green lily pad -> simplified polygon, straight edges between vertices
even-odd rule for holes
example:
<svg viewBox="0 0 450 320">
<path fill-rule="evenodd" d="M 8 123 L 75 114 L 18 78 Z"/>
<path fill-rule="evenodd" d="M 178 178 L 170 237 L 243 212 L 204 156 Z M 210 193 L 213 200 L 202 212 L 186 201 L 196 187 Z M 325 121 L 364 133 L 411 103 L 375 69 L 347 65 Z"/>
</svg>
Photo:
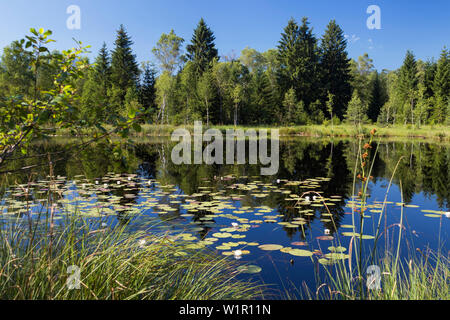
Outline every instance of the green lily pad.
<svg viewBox="0 0 450 320">
<path fill-rule="evenodd" d="M 288 252 L 288 253 L 295 256 L 309 257 L 313 255 L 313 253 L 311 251 L 299 249 L 293 249 Z"/>
<path fill-rule="evenodd" d="M 213 237 L 218 238 L 227 238 L 232 236 L 232 234 L 230 233 L 224 232 L 226 233 L 216 233 L 212 234 Z"/>
<path fill-rule="evenodd" d="M 341 253 L 346 251 L 347 249 L 344 247 L 340 246 L 336 247 L 331 246 L 327 248 L 329 249 L 328 250 L 332 252 L 339 252 Z"/>
<path fill-rule="evenodd" d="M 241 273 L 251 274 L 255 274 L 261 272 L 262 268 L 256 265 L 243 265 L 238 267 L 237 266 L 237 270 Z"/>
<path fill-rule="evenodd" d="M 257 247 L 260 248 L 262 250 L 268 251 L 272 251 L 279 250 L 283 248 L 283 246 L 275 244 L 264 244 L 266 245 L 261 245 Z"/>
</svg>

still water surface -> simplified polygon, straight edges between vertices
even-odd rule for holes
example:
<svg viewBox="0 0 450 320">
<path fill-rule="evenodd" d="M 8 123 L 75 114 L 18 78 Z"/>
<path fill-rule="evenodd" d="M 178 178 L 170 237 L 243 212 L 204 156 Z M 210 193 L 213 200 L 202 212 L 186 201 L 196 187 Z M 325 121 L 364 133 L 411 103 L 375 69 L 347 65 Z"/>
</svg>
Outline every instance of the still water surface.
<svg viewBox="0 0 450 320">
<path fill-rule="evenodd" d="M 336 246 L 338 238 L 342 247 L 348 248 L 353 225 L 359 230 L 359 214 L 351 209 L 357 201 L 353 195 L 360 185 L 353 183 L 356 156 L 359 145 L 357 140 L 328 140 L 312 138 L 294 138 L 280 141 L 280 166 L 277 176 L 260 176 L 260 165 L 176 165 L 171 162 L 170 156 L 174 143 L 162 138 L 145 141 L 135 141 L 134 146 L 125 148 L 118 153 L 106 144 L 91 145 L 81 151 L 67 148 L 68 142 L 57 140 L 34 145 L 31 155 L 49 154 L 54 161 L 53 173 L 57 178 L 57 212 L 62 213 L 76 209 L 78 213 L 93 219 L 98 219 L 112 228 L 128 221 L 132 230 L 152 228 L 148 232 L 163 233 L 168 232 L 179 240 L 189 242 L 194 250 L 206 247 L 241 263 L 261 267 L 261 272 L 252 274 L 240 274 L 239 278 L 260 280 L 269 285 L 273 292 L 295 294 L 304 283 L 315 289 L 317 272 L 323 275 L 323 267 L 318 261 L 326 261 L 331 246 Z M 429 248 L 448 253 L 450 180 L 450 145 L 417 141 L 398 141 L 378 140 L 378 151 L 372 170 L 373 181 L 369 187 L 369 209 L 366 215 L 363 233 L 369 237 L 363 241 L 365 252 L 369 252 L 374 242 L 370 236 L 374 234 L 379 221 L 382 234 L 378 248 L 392 247 L 397 240 L 401 211 L 403 210 L 403 232 L 401 254 L 405 258 L 418 248 L 422 250 Z M 44 164 L 32 170 L 33 174 L 21 172 L 2 176 L 3 186 L 0 219 L 4 221 L 26 216 L 24 188 L 30 188 L 28 198 L 35 219 L 47 195 L 49 170 L 46 157 L 39 157 L 12 162 L 15 167 Z M 386 214 L 379 220 L 380 212 L 394 169 L 402 156 L 387 198 Z M 400 180 L 403 188 L 403 203 L 400 188 Z M 30 178 L 34 183 L 25 185 Z"/>
</svg>

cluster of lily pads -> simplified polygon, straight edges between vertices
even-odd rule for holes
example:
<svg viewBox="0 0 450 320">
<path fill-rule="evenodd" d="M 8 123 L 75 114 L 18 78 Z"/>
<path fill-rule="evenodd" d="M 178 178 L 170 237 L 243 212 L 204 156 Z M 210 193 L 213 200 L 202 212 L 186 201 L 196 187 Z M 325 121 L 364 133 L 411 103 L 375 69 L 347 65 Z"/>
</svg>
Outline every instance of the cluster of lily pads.
<svg viewBox="0 0 450 320">
<path fill-rule="evenodd" d="M 78 175 L 70 179 L 60 176 L 33 183 L 17 185 L 7 190 L 0 203 L 0 219 L 11 217 L 39 217 L 43 211 L 51 209 L 53 219 L 61 218 L 65 213 L 72 212 L 89 218 L 100 219 L 107 217 L 117 217 L 133 219 L 139 221 L 155 218 L 162 222 L 155 227 L 159 230 L 171 230 L 169 238 L 184 242 L 184 248 L 174 253 L 179 256 L 187 255 L 189 250 L 208 248 L 216 250 L 221 254 L 239 259 L 257 250 L 268 252 L 278 251 L 290 256 L 311 258 L 316 255 L 320 264 L 330 265 L 339 260 L 347 259 L 346 248 L 339 245 L 328 247 L 329 253 L 324 253 L 320 250 L 309 250 L 297 248 L 309 246 L 307 242 L 292 242 L 290 246 L 245 240 L 251 230 L 266 224 L 277 224 L 283 228 L 304 230 L 320 207 L 320 221 L 327 223 L 333 222 L 333 214 L 328 209 L 346 200 L 340 195 L 325 196 L 321 189 L 322 184 L 328 182 L 330 178 L 319 177 L 298 181 L 293 181 L 280 179 L 263 182 L 254 177 L 229 175 L 212 179 L 202 179 L 195 193 L 185 194 L 175 185 L 141 177 L 134 174 L 121 174 L 109 173 L 103 177 L 91 180 Z M 297 213 L 287 219 L 279 210 L 264 203 L 264 199 L 274 193 L 278 194 L 287 207 Z M 384 204 L 376 201 L 366 206 L 365 217 L 370 218 L 370 213 L 381 213 Z M 346 201 L 346 207 L 352 209 L 352 213 L 357 212 L 362 205 L 356 197 Z M 243 265 L 238 269 L 243 273 L 257 273 L 261 271 L 261 267 L 254 265 Z M 343 236 L 360 237 L 352 225 L 339 225 L 344 229 Z M 324 235 L 316 236 L 317 240 L 332 240 L 336 238 L 325 228 Z M 431 217 L 440 217 L 446 213 L 430 210 L 421 210 Z M 412 205 L 389 202 L 398 206 L 416 207 Z M 373 239 L 372 235 L 363 235 L 361 239 Z"/>
</svg>

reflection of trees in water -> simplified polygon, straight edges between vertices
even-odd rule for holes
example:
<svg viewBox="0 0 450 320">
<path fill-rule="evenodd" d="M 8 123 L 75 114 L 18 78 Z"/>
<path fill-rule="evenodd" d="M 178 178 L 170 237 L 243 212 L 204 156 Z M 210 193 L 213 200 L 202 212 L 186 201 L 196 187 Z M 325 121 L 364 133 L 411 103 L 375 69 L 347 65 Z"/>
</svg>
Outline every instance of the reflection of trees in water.
<svg viewBox="0 0 450 320">
<path fill-rule="evenodd" d="M 242 206 L 256 207 L 264 205 L 276 209 L 290 221 L 295 217 L 301 216 L 297 208 L 292 208 L 293 202 L 285 200 L 286 195 L 278 192 L 270 192 L 266 198 L 255 198 L 250 194 L 255 191 L 261 191 L 263 187 L 260 184 L 258 190 L 251 190 L 233 189 L 228 187 L 236 183 L 246 184 L 254 180 L 258 180 L 263 183 L 274 183 L 274 176 L 259 176 L 260 165 L 195 165 L 175 165 L 170 162 L 165 164 L 164 170 L 158 170 L 157 180 L 164 184 L 170 184 L 178 186 L 185 194 L 191 194 L 199 192 L 201 186 L 209 186 L 211 192 L 225 191 L 224 195 L 235 195 L 239 197 Z M 314 144 L 304 141 L 300 143 L 282 143 L 280 153 L 282 157 L 278 177 L 290 180 L 302 180 L 317 177 L 330 177 L 331 181 L 323 182 L 320 190 L 324 196 L 343 195 L 343 199 L 334 206 L 330 206 L 329 209 L 337 226 L 339 226 L 344 214 L 344 201 L 349 189 L 347 182 L 351 181 L 350 172 L 343 157 L 343 144 L 339 143 L 335 145 L 330 143 Z M 288 236 L 293 236 L 298 232 L 306 236 L 309 223 L 302 227 L 296 228 L 284 228 Z M 243 178 L 228 180 L 222 180 L 224 176 L 231 174 L 249 176 L 257 176 L 258 179 Z M 314 216 L 305 216 L 311 223 L 314 219 L 320 218 L 321 210 L 316 208 Z M 292 193 L 300 195 L 303 191 L 297 186 L 283 187 L 292 191 Z M 334 230 L 334 223 L 325 221 L 324 228 Z M 192 220 L 198 221 L 204 214 L 197 212 Z M 167 154 L 167 151 L 160 151 L 160 154 Z M 337 181 L 334 177 L 340 177 Z M 205 184 L 205 180 L 210 182 Z"/>
<path fill-rule="evenodd" d="M 45 180 L 49 172 L 47 156 L 37 156 L 53 152 L 52 159 L 58 158 L 53 167 L 54 175 L 66 176 L 69 181 L 76 175 L 83 175 L 90 179 L 104 177 L 108 172 L 123 173 L 137 173 L 140 178 L 156 178 L 162 185 L 169 184 L 177 186 L 182 193 L 189 194 L 198 192 L 202 186 L 210 186 L 212 193 L 223 190 L 225 195 L 240 194 L 242 205 L 253 207 L 263 205 L 275 208 L 288 217 L 297 217 L 298 211 L 289 208 L 291 204 L 284 200 L 285 195 L 271 191 L 266 198 L 255 198 L 249 195 L 249 191 L 227 188 L 235 183 L 247 183 L 256 179 L 264 183 L 274 183 L 276 178 L 292 180 L 303 180 L 316 177 L 327 177 L 332 179 L 320 185 L 324 196 L 339 195 L 344 198 L 334 206 L 329 207 L 338 226 L 344 213 L 344 200 L 351 196 L 356 155 L 358 148 L 358 140 L 330 140 L 300 138 L 280 142 L 280 167 L 277 176 L 260 176 L 260 165 L 174 165 L 170 159 L 171 149 L 175 144 L 168 141 L 160 143 L 138 143 L 131 147 L 122 146 L 124 158 L 117 159 L 110 146 L 103 143 L 93 144 L 82 150 L 65 150 L 64 144 L 54 143 L 41 143 L 30 146 L 29 157 L 8 162 L 4 168 L 8 169 L 40 164 L 37 168 L 27 171 L 21 171 L 2 176 L 2 189 L 7 184 L 27 182 L 31 173 L 34 180 Z M 404 160 L 400 163 L 393 181 L 396 185 L 402 180 L 405 202 L 410 202 L 415 193 L 422 192 L 428 197 L 436 195 L 438 205 L 449 208 L 450 192 L 448 186 L 450 179 L 450 149 L 448 145 L 420 142 L 392 142 L 381 140 L 372 173 L 375 183 L 381 179 L 390 179 L 399 158 L 403 156 Z M 137 194 L 137 189 L 124 191 L 120 188 L 115 188 L 113 194 L 121 197 L 121 204 L 134 203 L 136 198 L 123 198 L 124 193 Z M 220 180 L 227 175 L 247 176 L 256 178 L 233 180 Z M 300 195 L 304 189 L 289 187 L 292 192 Z M 286 227 L 288 233 L 294 234 L 302 230 Z M 332 223 L 325 223 L 324 227 L 333 231 Z M 311 219 L 320 218 L 320 212 L 316 209 L 316 213 Z M 41 194 L 35 194 L 36 198 L 47 197 Z M 179 204 L 178 209 L 174 214 L 179 214 Z"/>
</svg>

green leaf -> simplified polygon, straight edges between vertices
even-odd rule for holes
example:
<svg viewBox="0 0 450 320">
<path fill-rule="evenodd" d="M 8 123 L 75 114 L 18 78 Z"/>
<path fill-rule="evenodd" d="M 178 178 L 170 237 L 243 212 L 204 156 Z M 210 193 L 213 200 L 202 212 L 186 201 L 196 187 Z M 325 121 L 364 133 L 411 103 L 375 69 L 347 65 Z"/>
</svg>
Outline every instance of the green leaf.
<svg viewBox="0 0 450 320">
<path fill-rule="evenodd" d="M 133 129 L 137 132 L 141 132 L 141 128 L 142 129 L 140 125 L 137 123 L 133 123 L 132 128 L 133 126 Z"/>
</svg>

